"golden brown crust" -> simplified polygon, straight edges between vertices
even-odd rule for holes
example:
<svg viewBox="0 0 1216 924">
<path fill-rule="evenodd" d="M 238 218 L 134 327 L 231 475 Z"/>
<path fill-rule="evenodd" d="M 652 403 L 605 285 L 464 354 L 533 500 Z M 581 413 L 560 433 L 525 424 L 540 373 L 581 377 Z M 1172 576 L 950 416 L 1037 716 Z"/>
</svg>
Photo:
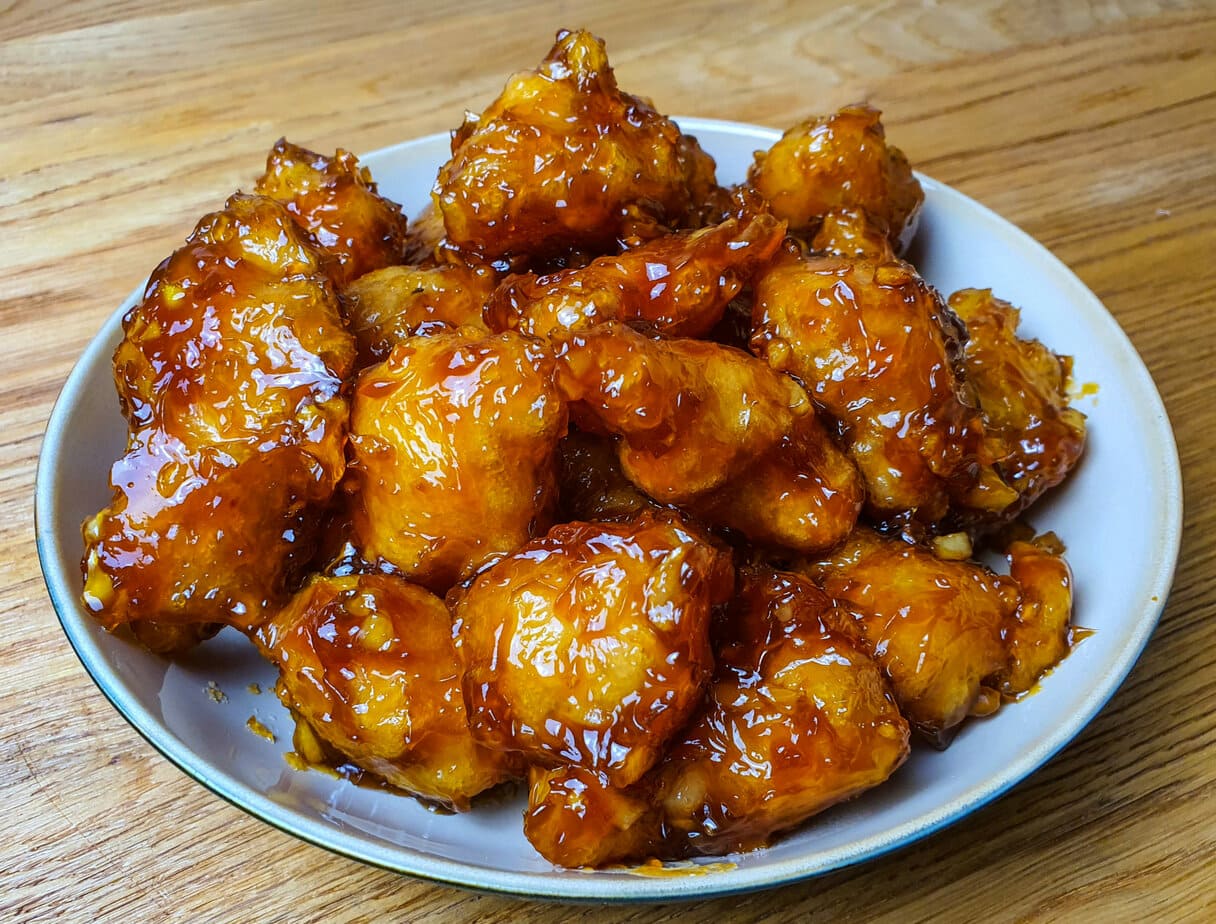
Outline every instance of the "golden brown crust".
<svg viewBox="0 0 1216 924">
<path fill-rule="evenodd" d="M 752 542 L 767 549 L 812 554 L 829 551 L 848 536 L 857 521 L 865 499 L 864 485 L 855 465 L 828 434 L 817 414 L 811 413 L 796 419 L 790 432 L 736 476 L 717 489 L 690 502 L 688 509 L 708 523 L 736 530 Z"/>
<path fill-rule="evenodd" d="M 675 519 L 645 516 L 627 523 L 570 523 L 561 525 L 481 573 L 453 600 L 471 725 L 479 739 L 495 749 L 517 751 L 546 766 L 566 763 L 601 773 L 614 785 L 630 785 L 649 769 L 698 704 L 712 665 L 708 634 L 711 608 L 729 598 L 734 575 L 728 558 Z"/>
<path fill-rule="evenodd" d="M 461 674 L 451 637 L 451 618 L 441 599 L 393 575 L 368 574 L 342 577 L 315 577 L 274 618 L 260 628 L 256 638 L 264 655 L 280 669 L 279 694 L 285 705 L 331 749 L 399 789 L 459 810 L 467 809 L 473 796 L 517 774 L 513 759 L 478 746 L 469 730 L 461 690 Z"/>
<path fill-rule="evenodd" d="M 1007 551 L 1011 578 L 1018 583 L 1020 597 L 1014 619 L 1006 634 L 1009 661 L 1007 669 L 998 675 L 998 689 L 1007 696 L 1018 696 L 1030 691 L 1041 676 L 1061 661 L 1070 651 L 1073 595 L 1071 570 L 1059 550 L 1043 539 L 1035 542 L 1018 541 L 1011 544 Z"/>
<path fill-rule="evenodd" d="M 775 368 L 797 375 L 821 407 L 840 423 L 846 446 L 866 482 L 869 512 L 880 520 L 912 519 L 932 525 L 944 517 L 952 500 L 980 510 L 1003 510 L 1015 497 L 984 456 L 983 423 L 955 369 L 953 320 L 934 292 L 906 262 L 878 263 L 827 256 L 800 257 L 785 252 L 756 283 L 752 348 Z"/>
<path fill-rule="evenodd" d="M 1017 581 L 995 574 L 975 562 L 941 560 L 926 549 L 895 539 L 884 538 L 865 528 L 858 528 L 845 545 L 830 557 L 798 566 L 830 594 L 856 609 L 843 623 L 838 610 L 831 625 L 859 633 L 864 645 L 887 674 L 903 714 L 930 742 L 944 747 L 962 721 L 981 701 L 986 687 L 1004 670 L 1009 659 L 1003 636 L 1019 602 Z"/>
<path fill-rule="evenodd" d="M 774 447 L 792 428 L 797 418 L 814 412 L 801 386 L 746 353 L 716 344 L 692 340 L 652 340 L 615 321 L 581 332 L 553 336 L 558 352 L 557 380 L 560 391 L 573 404 L 576 417 L 620 436 L 619 455 L 624 473 L 649 496 L 664 503 L 682 503 L 715 489 Z"/>
<path fill-rule="evenodd" d="M 831 630 L 826 620 L 837 604 L 803 577 L 759 568 L 740 573 L 740 586 L 716 649 L 717 667 L 705 707 L 654 774 L 654 786 L 667 830 L 668 850 L 684 853 L 719 853 L 765 845 L 776 834 L 837 803 L 885 781 L 907 759 L 910 733 L 876 664 L 848 636 Z"/>
<path fill-rule="evenodd" d="M 512 329 L 544 337 L 559 331 L 582 330 L 613 319 L 673 337 L 704 337 L 719 321 L 727 305 L 775 253 L 784 236 L 784 226 L 771 216 L 760 215 L 746 222 L 734 219 L 692 233 L 662 237 L 615 256 L 600 257 L 585 267 L 542 276 L 511 276 L 497 288 L 485 309 L 486 323 L 494 330 Z"/>
<path fill-rule="evenodd" d="M 663 828 L 661 816 L 653 803 L 650 786 L 645 783 L 623 788 L 613 787 L 603 775 L 577 767 L 561 766 L 553 769 L 531 768 L 528 807 L 524 816 L 524 834 L 535 849 L 550 862 L 567 868 L 596 867 L 643 859 L 662 852 Z"/>
<path fill-rule="evenodd" d="M 496 100 L 454 134 L 451 160 L 440 169 L 434 196 L 451 243 L 467 251 L 513 264 L 551 257 L 571 248 L 605 252 L 615 249 L 619 240 L 656 237 L 666 229 L 685 225 L 713 184 L 713 161 L 670 120 L 658 113 L 648 101 L 619 91 L 602 42 L 585 31 L 560 32 L 555 45 L 537 70 L 514 75 Z"/>
<path fill-rule="evenodd" d="M 354 360 L 354 343 L 341 324 L 337 303 L 318 254 L 281 205 L 266 197 L 235 195 L 223 210 L 204 217 L 184 245 L 163 263 L 151 277 L 143 300 L 124 318 L 124 338 L 115 353 L 115 378 L 130 431 L 126 453 L 112 468 L 114 501 L 85 524 L 85 605 L 108 629 L 130 621 L 152 619 L 169 624 L 222 623 L 248 627 L 259 621 L 264 607 L 282 598 L 299 568 L 311 556 L 317 512 L 328 502 L 345 467 L 343 450 L 349 409 L 340 387 Z"/>
<path fill-rule="evenodd" d="M 350 448 L 352 464 L 348 483 L 356 546 L 366 560 L 386 562 L 412 580 L 441 594 L 494 556 L 512 552 L 548 526 L 556 499 L 556 445 L 566 429 L 566 412 L 552 381 L 553 361 L 546 345 L 514 333 L 489 335 L 467 328 L 432 336 L 407 338 L 395 347 L 386 361 L 361 372 L 352 397 Z"/>
<path fill-rule="evenodd" d="M 1019 311 L 987 290 L 965 289 L 951 295 L 948 306 L 965 323 L 968 336 L 962 353 L 962 368 L 976 396 L 983 420 L 986 455 L 995 461 L 1004 479 L 1018 494 L 1017 500 L 1000 512 L 1001 520 L 1011 520 L 1066 477 L 1079 460 L 1085 445 L 1085 417 L 1068 406 L 1067 382 L 1071 359 L 1056 355 L 1038 341 L 1018 338 Z"/>
<path fill-rule="evenodd" d="M 373 270 L 402 261 L 406 246 L 407 224 L 399 206 L 379 195 L 368 171 L 352 153 L 339 149 L 331 159 L 280 139 L 268 155 L 266 170 L 255 186 L 255 192 L 275 199 L 283 203 L 299 225 L 311 234 L 319 250 L 329 258 L 327 267 L 340 292 L 355 279 Z"/>
<path fill-rule="evenodd" d="M 893 246 L 901 251 L 924 197 L 922 190 L 901 150 L 887 143 L 879 111 L 865 104 L 846 106 L 832 115 L 808 119 L 789 129 L 766 153 L 759 153 L 748 177 L 750 185 L 770 204 L 773 215 L 788 222 L 792 232 L 811 236 L 827 214 L 841 208 L 865 212 L 878 228 L 886 232 Z"/>
<path fill-rule="evenodd" d="M 1016 335 L 1018 311 L 982 289 L 957 292 L 948 307 L 898 254 L 914 229 L 923 194 L 902 153 L 887 143 L 878 111 L 859 105 L 793 126 L 733 189 L 716 185 L 713 160 L 646 100 L 620 91 L 598 38 L 564 31 L 539 69 L 513 76 L 500 96 L 457 130 L 428 207 L 411 227 L 350 153 L 324 157 L 280 140 L 253 197 L 236 195 L 157 270 L 115 356 L 115 376 L 130 432 L 127 454 L 113 467 L 114 503 L 85 524 L 85 601 L 101 622 L 155 651 L 176 654 L 230 624 L 246 632 L 281 673 L 275 690 L 296 721 L 295 756 L 462 811 L 486 787 L 529 773 L 525 835 L 553 863 L 576 867 L 753 849 L 831 805 L 884 782 L 908 755 L 910 728 L 944 747 L 963 720 L 1025 693 L 1069 651 L 1072 579 L 1054 536 L 1009 544 L 1007 578 L 970 560 L 978 534 L 1015 535 L 1014 518 L 1071 471 L 1084 446 L 1083 416 L 1067 407 L 1068 360 Z"/>
<path fill-rule="evenodd" d="M 409 337 L 465 327 L 487 330 L 482 321 L 482 307 L 494 288 L 495 279 L 491 270 L 458 264 L 441 264 L 429 266 L 391 266 L 370 272 L 353 281 L 342 293 L 348 324 L 358 343 L 360 368 L 386 359 L 394 346 Z"/>
</svg>

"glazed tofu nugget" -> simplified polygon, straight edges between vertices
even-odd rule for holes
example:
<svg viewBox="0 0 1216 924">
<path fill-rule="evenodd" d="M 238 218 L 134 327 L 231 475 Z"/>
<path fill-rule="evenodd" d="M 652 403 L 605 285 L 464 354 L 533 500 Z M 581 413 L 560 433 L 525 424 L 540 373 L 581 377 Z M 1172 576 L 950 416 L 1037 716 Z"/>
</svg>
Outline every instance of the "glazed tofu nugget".
<svg viewBox="0 0 1216 924">
<path fill-rule="evenodd" d="M 329 748 L 397 788 L 455 809 L 466 810 L 472 797 L 512 776 L 510 758 L 475 743 L 468 725 L 461 690 L 461 675 L 451 637 L 451 618 L 442 600 L 394 575 L 370 574 L 337 577 L 314 577 L 281 612 L 259 629 L 256 639 L 263 654 L 280 669 L 279 696 L 295 717 Z"/>
<path fill-rule="evenodd" d="M 717 489 L 690 502 L 687 508 L 708 523 L 736 530 L 753 542 L 769 548 L 812 554 L 831 550 L 849 535 L 857 521 L 865 499 L 864 488 L 856 467 L 830 436 L 816 414 L 806 414 L 794 422 L 793 430 L 764 455 Z"/>
<path fill-rule="evenodd" d="M 154 271 L 141 302 L 128 312 L 114 360 L 115 379 L 129 432 L 126 454 L 112 467 L 113 502 L 84 525 L 84 606 L 109 629 L 134 621 L 253 626 L 267 607 L 281 603 L 313 549 L 319 517 L 344 472 L 348 405 L 341 388 L 354 363 L 354 342 L 342 325 L 336 298 L 317 251 L 281 205 L 267 197 L 236 195 L 218 212 L 203 217 L 185 244 Z M 190 632 L 159 631 L 145 622 L 140 631 L 153 647 L 176 649 L 189 642 Z"/>
<path fill-rule="evenodd" d="M 349 326 L 357 341 L 359 349 L 359 365 L 363 367 L 385 359 L 397 343 L 411 336 L 428 334 L 464 327 L 486 329 L 482 321 L 482 306 L 494 288 L 494 276 L 488 270 L 457 264 L 443 264 L 432 266 L 389 266 L 369 273 L 355 280 L 342 294 Z"/>
<path fill-rule="evenodd" d="M 1019 313 L 1011 304 L 995 297 L 990 290 L 966 289 L 951 295 L 948 305 L 966 325 L 968 335 L 961 359 L 966 377 L 976 394 L 984 425 L 984 437 L 988 455 L 994 459 L 1007 483 L 1017 492 L 1018 499 L 1001 512 L 1002 519 L 1011 519 L 1065 478 L 1081 457 L 1085 442 L 1085 419 L 1082 413 L 1068 406 L 1067 383 L 1072 360 L 1054 354 L 1040 342 L 1017 337 Z"/>
<path fill-rule="evenodd" d="M 858 528 L 846 544 L 829 558 L 799 566 L 832 596 L 856 609 L 847 625 L 836 625 L 859 634 L 865 646 L 890 678 L 895 696 L 905 716 L 932 744 L 946 746 L 962 721 L 973 712 L 987 712 L 996 707 L 995 678 L 1005 670 L 1008 660 L 1005 635 L 1020 601 L 1017 582 L 969 561 L 943 560 L 927 549 L 896 539 L 884 538 L 865 528 Z"/>
<path fill-rule="evenodd" d="M 763 846 L 776 834 L 833 805 L 886 781 L 909 754 L 909 730 L 876 663 L 845 634 L 833 631 L 825 621 L 836 603 L 802 576 L 759 569 L 740 572 L 740 590 L 732 604 L 716 651 L 717 667 L 705 706 L 653 775 L 658 804 L 676 852 L 721 853 Z"/>
<path fill-rule="evenodd" d="M 814 253 L 827 254 L 859 260 L 865 259 L 881 263 L 893 262 L 896 256 L 889 239 L 864 212 L 854 209 L 839 209 L 828 213 L 824 216 L 818 230 L 810 242 L 810 248 Z"/>
<path fill-rule="evenodd" d="M 1013 624 L 1005 636 L 1009 656 L 1008 668 L 997 677 L 1000 691 L 1009 696 L 1018 696 L 1031 690 L 1036 682 L 1068 654 L 1072 641 L 1071 619 L 1073 608 L 1072 574 L 1054 534 L 1050 533 L 1033 541 L 1014 541 L 1007 550 L 1011 579 L 1018 583 L 1019 601 Z"/>
<path fill-rule="evenodd" d="M 268 155 L 266 171 L 256 184 L 255 191 L 282 202 L 300 226 L 312 234 L 322 252 L 331 258 L 328 269 L 340 291 L 355 279 L 375 269 L 401 262 L 406 246 L 407 222 L 398 205 L 379 195 L 368 170 L 349 152 L 339 149 L 331 159 L 280 139 Z"/>
<path fill-rule="evenodd" d="M 567 401 L 575 402 L 574 413 L 621 437 L 618 451 L 625 474 L 652 498 L 668 504 L 686 501 L 719 486 L 776 445 L 792 428 L 796 418 L 814 412 L 805 391 L 791 378 L 776 372 L 747 353 L 714 343 L 691 340 L 654 341 L 619 323 L 607 323 L 587 331 L 553 337 L 558 353 L 558 385 Z"/>
<path fill-rule="evenodd" d="M 901 150 L 887 143 L 879 111 L 867 105 L 851 105 L 827 117 L 810 118 L 790 128 L 768 152 L 758 154 L 749 175 L 749 184 L 771 204 L 773 215 L 788 222 L 792 232 L 811 236 L 828 213 L 840 209 L 860 210 L 901 251 L 915 229 L 915 218 L 923 201 L 923 191 Z"/>
<path fill-rule="evenodd" d="M 612 786 L 602 774 L 576 767 L 563 766 L 552 769 L 531 768 L 528 806 L 524 818 L 524 834 L 535 849 L 552 863 L 566 868 L 602 867 L 608 864 L 640 860 L 660 853 L 665 828 L 651 796 L 652 787 L 643 782 L 635 786 L 620 788 Z"/>
<path fill-rule="evenodd" d="M 542 276 L 522 275 L 509 277 L 495 292 L 486 309 L 486 322 L 494 330 L 513 329 L 542 337 L 563 330 L 582 330 L 613 319 L 673 337 L 702 337 L 720 321 L 727 305 L 775 253 L 784 238 L 784 224 L 765 214 L 745 222 L 735 219 L 698 231 L 659 238 L 615 256 L 600 257 L 587 266 Z"/>
<path fill-rule="evenodd" d="M 1017 498 L 985 457 L 983 422 L 954 366 L 960 330 L 936 294 L 908 263 L 856 261 L 833 256 L 801 257 L 785 254 L 757 281 L 752 348 L 772 365 L 801 379 L 817 403 L 840 424 L 846 448 L 865 480 L 870 514 L 881 520 L 913 520 L 932 525 L 943 519 L 952 501 L 976 510 L 1002 510 Z"/>
<path fill-rule="evenodd" d="M 411 580 L 442 593 L 496 555 L 512 552 L 546 527 L 556 501 L 558 440 L 566 432 L 566 412 L 552 381 L 553 361 L 545 345 L 514 333 L 487 335 L 468 328 L 436 335 L 407 338 L 395 347 L 386 361 L 364 371 L 356 381 L 352 402 L 350 448 L 353 462 L 349 482 L 355 546 L 366 560 L 390 565 Z"/>
<path fill-rule="evenodd" d="M 638 233 L 654 238 L 662 227 L 683 227 L 714 184 L 712 159 L 646 100 L 619 91 L 602 42 L 585 31 L 560 32 L 556 44 L 537 70 L 515 74 L 497 99 L 453 134 L 452 159 L 441 168 L 433 193 L 451 244 L 490 259 L 504 258 L 513 265 L 579 248 L 601 253 L 617 250 L 617 242 Z"/>
<path fill-rule="evenodd" d="M 729 598 L 734 577 L 729 558 L 677 521 L 646 516 L 627 523 L 572 523 L 561 525 L 479 574 L 454 603 L 460 656 L 466 669 L 464 688 L 472 726 L 480 741 L 495 749 L 517 751 L 541 765 L 569 764 L 604 774 L 614 786 L 632 784 L 656 762 L 664 747 L 694 711 L 713 666 L 708 637 L 711 609 Z"/>
</svg>

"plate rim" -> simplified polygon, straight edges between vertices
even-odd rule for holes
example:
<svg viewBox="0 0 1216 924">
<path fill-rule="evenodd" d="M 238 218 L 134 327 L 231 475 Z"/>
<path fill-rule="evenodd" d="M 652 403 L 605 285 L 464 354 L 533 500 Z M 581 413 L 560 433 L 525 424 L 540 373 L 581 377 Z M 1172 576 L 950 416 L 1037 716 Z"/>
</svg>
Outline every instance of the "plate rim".
<svg viewBox="0 0 1216 924">
<path fill-rule="evenodd" d="M 622 903 L 710 899 L 791 884 L 900 850 L 977 811 L 1032 775 L 1075 739 L 1120 688 L 1148 642 L 1165 607 L 1177 565 L 1183 521 L 1182 480 L 1176 441 L 1163 400 L 1147 367 L 1123 329 L 1097 296 L 1047 247 L 987 207 L 955 189 L 916 172 L 927 191 L 980 214 L 1038 260 L 1072 305 L 1083 306 L 1088 317 L 1105 327 L 1125 356 L 1136 381 L 1127 383 L 1148 399 L 1166 504 L 1163 541 L 1158 547 L 1150 593 L 1156 602 L 1135 622 L 1135 631 L 1125 638 L 1101 683 L 1088 689 L 1081 706 L 1017 761 L 918 818 L 854 844 L 821 852 L 817 861 L 796 857 L 748 870 L 735 869 L 703 876 L 612 878 L 494 870 L 424 853 L 403 845 L 369 852 L 357 849 L 359 838 L 294 817 L 296 813 L 210 765 L 168 729 L 156 736 L 160 722 L 132 698 L 123 695 L 121 680 L 87 633 L 75 591 L 52 563 L 72 560 L 52 530 L 60 489 L 52 475 L 65 435 L 65 420 L 101 354 L 108 354 L 124 313 L 144 294 L 141 284 L 106 320 L 75 363 L 53 405 L 43 436 L 35 479 L 34 529 L 40 568 L 61 629 L 89 677 L 120 715 L 160 754 L 196 782 L 239 809 L 285 833 L 336 854 L 380 868 L 460 888 L 534 899 Z M 782 131 L 737 121 L 675 116 L 674 120 L 689 134 L 704 130 L 771 143 Z M 438 132 L 386 146 L 359 157 L 365 163 L 448 139 L 450 132 Z"/>
</svg>

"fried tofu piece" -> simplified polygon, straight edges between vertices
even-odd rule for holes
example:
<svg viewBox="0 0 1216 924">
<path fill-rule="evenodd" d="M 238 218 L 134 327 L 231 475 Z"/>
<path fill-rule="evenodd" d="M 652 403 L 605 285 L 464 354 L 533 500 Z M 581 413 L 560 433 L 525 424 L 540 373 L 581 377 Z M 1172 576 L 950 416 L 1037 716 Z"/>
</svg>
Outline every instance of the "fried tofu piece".
<svg viewBox="0 0 1216 924">
<path fill-rule="evenodd" d="M 552 257 L 572 248 L 602 253 L 617 250 L 619 240 L 654 238 L 668 229 L 686 226 L 714 185 L 714 161 L 647 101 L 619 90 L 602 42 L 586 31 L 560 31 L 555 45 L 537 70 L 517 73 L 480 116 L 471 118 L 453 135 L 451 160 L 440 169 L 433 194 L 450 242 L 462 250 L 513 265 Z"/>
<path fill-rule="evenodd" d="M 749 184 L 770 203 L 773 215 L 788 222 L 791 232 L 811 238 L 826 215 L 841 208 L 866 212 L 875 226 L 884 231 L 897 252 L 905 248 L 915 230 L 915 219 L 925 196 L 902 151 L 886 142 L 880 111 L 864 104 L 845 107 L 832 115 L 808 119 L 790 128 L 767 152 L 758 153 L 748 178 Z"/>
<path fill-rule="evenodd" d="M 546 345 L 514 333 L 488 335 L 466 328 L 457 331 L 409 338 L 396 345 L 386 361 L 363 371 L 356 381 L 352 401 L 350 446 L 352 466 L 348 484 L 355 545 L 366 561 L 388 563 L 411 580 L 441 594 L 493 557 L 514 551 L 547 526 L 557 497 L 557 442 L 566 432 L 567 413 L 553 383 L 553 360 Z"/>
<path fill-rule="evenodd" d="M 909 754 L 909 726 L 898 709 L 880 669 L 862 647 L 829 626 L 837 604 L 805 578 L 795 574 L 757 569 L 740 572 L 739 589 L 715 649 L 717 667 L 705 706 L 654 773 L 656 796 L 673 851 L 684 853 L 723 853 L 766 845 L 777 834 L 831 806 L 886 781 Z"/>
<path fill-rule="evenodd" d="M 968 336 L 962 353 L 962 367 L 978 401 L 984 425 L 984 439 L 989 457 L 994 459 L 1005 481 L 1017 492 L 1018 499 L 999 513 L 1007 521 L 1025 510 L 1046 491 L 1062 482 L 1079 460 L 1085 445 L 1085 416 L 1070 406 L 1066 389 L 1072 360 L 1056 355 L 1038 341 L 1018 338 L 1019 311 L 987 290 L 967 289 L 954 293 L 947 304 L 965 324 Z"/>
<path fill-rule="evenodd" d="M 542 276 L 518 275 L 507 278 L 495 291 L 485 310 L 486 323 L 494 330 L 512 329 L 542 337 L 562 330 L 583 330 L 613 319 L 673 337 L 702 337 L 716 326 L 728 304 L 774 254 L 784 238 L 784 224 L 765 214 L 744 222 L 735 218 L 699 231 L 662 237 L 620 254 L 598 258 L 585 267 Z"/>
<path fill-rule="evenodd" d="M 359 365 L 363 367 L 384 360 L 397 343 L 409 337 L 465 327 L 488 330 L 482 322 L 482 307 L 494 288 L 495 278 L 491 271 L 458 264 L 441 264 L 429 266 L 389 266 L 373 271 L 354 280 L 342 294 L 349 326 L 359 346 Z"/>
<path fill-rule="evenodd" d="M 353 365 L 355 351 L 318 253 L 281 204 L 262 196 L 234 195 L 222 210 L 203 217 L 184 245 L 160 265 L 149 280 L 144 299 L 124 317 L 124 336 L 114 355 L 115 380 L 129 431 L 126 453 L 112 468 L 113 503 L 84 524 L 84 605 L 107 628 L 147 620 L 173 625 L 220 623 L 247 628 L 262 618 L 263 609 L 284 599 L 300 567 L 312 554 L 317 520 L 343 474 L 348 407 L 341 388 Z"/>
<path fill-rule="evenodd" d="M 256 183 L 255 192 L 275 199 L 283 203 L 299 225 L 312 235 L 321 251 L 330 258 L 328 269 L 339 291 L 364 274 L 402 261 L 406 247 L 407 222 L 398 205 L 381 196 L 367 169 L 349 152 L 338 149 L 332 158 L 320 155 L 280 138 L 269 154 L 265 173 Z"/>
<path fill-rule="evenodd" d="M 865 212 L 855 209 L 837 209 L 824 215 L 818 229 L 810 242 L 810 249 L 815 253 L 833 255 L 858 260 L 864 259 L 886 264 L 895 260 L 895 254 L 888 236 Z"/>
<path fill-rule="evenodd" d="M 984 455 L 984 424 L 955 368 L 959 332 L 956 322 L 934 292 L 908 264 L 850 260 L 832 256 L 799 257 L 786 253 L 757 281 L 752 348 L 776 369 L 796 375 L 819 405 L 841 425 L 846 448 L 865 480 L 870 514 L 881 521 L 935 524 L 945 516 L 952 501 L 977 511 L 1001 511 L 1017 498 Z"/>
<path fill-rule="evenodd" d="M 689 502 L 688 509 L 709 524 L 731 528 L 761 546 L 809 555 L 829 551 L 844 540 L 853 530 L 865 500 L 864 486 L 856 467 L 830 436 L 816 414 L 811 413 L 796 419 L 791 432 L 739 474 L 723 483 L 719 488 Z"/>
<path fill-rule="evenodd" d="M 575 414 L 621 437 L 619 455 L 624 474 L 651 497 L 664 503 L 682 503 L 716 488 L 774 447 L 792 428 L 796 418 L 814 412 L 803 389 L 789 377 L 775 372 L 748 354 L 713 343 L 690 340 L 653 341 L 622 324 L 613 322 L 581 332 L 553 336 L 558 354 L 557 384 L 565 398 L 575 404 Z"/>
<path fill-rule="evenodd" d="M 464 688 L 471 724 L 479 740 L 497 750 L 517 751 L 541 766 L 568 764 L 601 773 L 615 786 L 629 785 L 645 774 L 697 706 L 713 665 L 709 642 L 710 610 L 730 597 L 734 576 L 729 557 L 677 520 L 646 516 L 627 523 L 567 523 L 482 571 L 463 592 L 452 595 L 459 654 L 465 667 Z"/>
<path fill-rule="evenodd" d="M 612 786 L 603 774 L 572 766 L 561 766 L 551 769 L 535 766 L 530 769 L 528 806 L 524 816 L 524 834 L 535 849 L 550 862 L 565 868 L 600 868 L 610 864 L 640 860 L 663 853 L 664 826 L 653 800 L 652 789 L 646 782 L 623 788 Z"/>
<path fill-rule="evenodd" d="M 860 634 L 863 644 L 887 674 L 903 714 L 926 739 L 940 748 L 948 744 L 961 722 L 974 711 L 988 711 L 1000 704 L 993 694 L 995 679 L 1006 670 L 1009 658 L 1004 637 L 1021 599 L 1017 582 L 969 561 L 942 560 L 925 548 L 882 536 L 860 526 L 842 548 L 829 557 L 797 566 L 829 594 L 856 609 L 846 623 L 833 621 L 831 625 Z"/>
<path fill-rule="evenodd" d="M 474 740 L 468 724 L 461 689 L 461 672 L 453 645 L 451 619 L 443 600 L 393 574 L 363 574 L 337 577 L 315 576 L 286 606 L 255 633 L 260 650 L 281 671 L 277 691 L 284 704 L 318 739 L 342 757 L 399 789 L 456 810 L 467 810 L 473 796 L 518 774 L 514 758 L 484 748 Z"/>
<path fill-rule="evenodd" d="M 569 867 L 599 867 L 612 863 L 754 849 L 825 809 L 886 781 L 909 755 L 909 726 L 897 708 L 879 666 L 846 634 L 829 629 L 825 616 L 837 608 L 835 602 L 803 576 L 756 567 L 739 572 L 739 589 L 720 627 L 716 648 L 717 666 L 704 703 L 665 757 L 652 771 L 631 786 L 615 786 L 604 776 L 575 766 L 533 771 L 524 832 L 537 851 L 556 864 Z"/>
<path fill-rule="evenodd" d="M 1012 542 L 1006 552 L 1010 567 L 1010 576 L 1019 586 L 1019 601 L 1013 624 L 1006 634 L 1006 645 L 1009 652 L 1009 666 L 997 676 L 998 689 L 1007 696 L 1016 696 L 1029 692 L 1044 674 L 1059 663 L 1070 651 L 1072 640 L 1071 618 L 1073 609 L 1072 574 L 1053 533 L 1032 541 Z"/>
</svg>

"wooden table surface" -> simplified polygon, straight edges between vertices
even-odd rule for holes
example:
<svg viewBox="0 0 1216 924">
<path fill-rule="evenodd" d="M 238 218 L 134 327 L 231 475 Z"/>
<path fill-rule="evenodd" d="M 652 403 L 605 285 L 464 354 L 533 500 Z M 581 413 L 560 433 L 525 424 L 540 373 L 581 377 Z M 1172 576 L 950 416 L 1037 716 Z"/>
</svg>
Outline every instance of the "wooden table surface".
<svg viewBox="0 0 1216 924">
<path fill-rule="evenodd" d="M 1216 10 L 1211 3 L 871 3 L 849 11 L 833 3 L 711 2 L 511 3 L 507 0 L 467 0 L 459 4 L 311 4 L 246 0 L 43 4 L 0 1 L 0 430 L 0 689 L 4 719 L 0 729 L 0 919 L 152 921 L 566 920 L 570 907 L 471 894 L 375 870 L 296 841 L 231 807 L 176 770 L 129 727 L 95 689 L 59 630 L 40 575 L 33 543 L 32 496 L 37 454 L 51 403 L 74 361 L 106 316 L 206 212 L 259 173 L 268 146 L 281 135 L 320 149 L 366 150 L 455 126 L 463 110 L 489 102 L 511 70 L 535 65 L 558 26 L 585 24 L 606 39 L 623 87 L 652 95 L 662 110 L 784 126 L 804 115 L 865 98 L 884 108 L 889 134 L 919 168 L 989 205 L 1051 248 L 1097 293 L 1132 338 L 1164 396 L 1181 452 L 1187 510 L 1177 579 L 1159 628 L 1129 679 L 1102 713 L 1060 756 L 1005 797 L 926 841 L 871 863 L 781 890 L 685 906 L 586 908 L 579 912 L 595 921 L 926 920 L 1216 920 L 1216 399 Z"/>
</svg>

